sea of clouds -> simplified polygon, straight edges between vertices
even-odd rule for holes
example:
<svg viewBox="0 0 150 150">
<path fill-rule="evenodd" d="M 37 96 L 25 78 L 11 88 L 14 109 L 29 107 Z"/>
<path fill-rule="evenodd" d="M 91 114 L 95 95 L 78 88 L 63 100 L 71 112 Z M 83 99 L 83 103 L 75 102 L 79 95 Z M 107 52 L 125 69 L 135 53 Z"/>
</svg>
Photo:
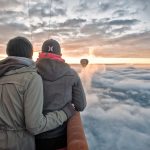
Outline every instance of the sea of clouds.
<svg viewBox="0 0 150 150">
<path fill-rule="evenodd" d="M 83 123 L 85 132 L 90 150 L 150 150 L 150 69 L 129 67 L 113 68 L 105 69 L 105 66 L 97 67 L 90 66 L 81 70 L 80 74 L 85 90 L 87 98 L 87 106 L 84 112 L 81 113 Z"/>
</svg>

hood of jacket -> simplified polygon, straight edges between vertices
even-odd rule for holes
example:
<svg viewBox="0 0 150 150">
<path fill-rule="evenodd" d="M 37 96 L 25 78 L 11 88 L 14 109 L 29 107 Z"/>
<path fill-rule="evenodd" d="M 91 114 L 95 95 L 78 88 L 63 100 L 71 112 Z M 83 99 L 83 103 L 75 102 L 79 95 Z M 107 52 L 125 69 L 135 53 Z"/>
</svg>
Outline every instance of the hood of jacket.
<svg viewBox="0 0 150 150">
<path fill-rule="evenodd" d="M 26 72 L 27 70 L 29 71 L 31 70 L 32 72 L 35 68 L 36 71 L 36 67 L 34 62 L 30 59 L 22 57 L 9 56 L 8 58 L 7 56 L 7 58 L 0 61 L 0 77 L 2 77 L 4 75 L 8 75 L 17 73 Z M 28 69 L 25 69 L 26 68 Z"/>
<path fill-rule="evenodd" d="M 66 63 L 56 60 L 55 60 L 48 58 L 42 58 L 44 59 L 39 59 L 37 62 L 37 68 L 38 72 L 42 77 L 45 80 L 51 81 L 55 81 L 62 77 L 62 76 L 67 75 L 72 75 L 72 72 L 70 70 L 70 66 Z"/>
</svg>

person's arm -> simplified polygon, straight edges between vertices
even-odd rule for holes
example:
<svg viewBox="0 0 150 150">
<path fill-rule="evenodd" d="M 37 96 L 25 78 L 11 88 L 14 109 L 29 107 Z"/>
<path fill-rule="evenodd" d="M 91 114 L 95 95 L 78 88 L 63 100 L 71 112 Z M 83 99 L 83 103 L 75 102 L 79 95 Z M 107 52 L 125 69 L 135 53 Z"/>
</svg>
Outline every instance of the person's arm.
<svg viewBox="0 0 150 150">
<path fill-rule="evenodd" d="M 41 77 L 39 75 L 35 74 L 30 82 L 24 95 L 24 109 L 25 119 L 26 129 L 30 132 L 35 135 L 46 131 L 51 130 L 63 124 L 63 122 L 67 120 L 67 116 L 65 112 L 61 110 L 59 111 L 51 112 L 44 116 L 42 113 L 43 107 L 43 85 Z"/>
<path fill-rule="evenodd" d="M 83 111 L 86 106 L 87 102 L 86 104 L 86 99 L 84 90 L 82 84 L 82 83 L 78 75 L 77 74 L 76 72 L 76 81 L 73 86 L 72 91 L 72 103 L 74 104 L 76 111 Z"/>
</svg>

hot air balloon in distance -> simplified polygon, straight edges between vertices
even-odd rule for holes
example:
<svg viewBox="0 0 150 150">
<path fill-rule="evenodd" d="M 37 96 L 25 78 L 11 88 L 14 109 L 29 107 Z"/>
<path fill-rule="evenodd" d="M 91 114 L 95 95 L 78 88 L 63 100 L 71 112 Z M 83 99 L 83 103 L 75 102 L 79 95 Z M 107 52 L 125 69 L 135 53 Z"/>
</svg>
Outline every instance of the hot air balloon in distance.
<svg viewBox="0 0 150 150">
<path fill-rule="evenodd" d="M 89 59 L 82 59 L 81 58 L 80 63 L 82 66 L 82 67 L 86 67 L 87 66 L 89 61 L 87 60 Z"/>
</svg>

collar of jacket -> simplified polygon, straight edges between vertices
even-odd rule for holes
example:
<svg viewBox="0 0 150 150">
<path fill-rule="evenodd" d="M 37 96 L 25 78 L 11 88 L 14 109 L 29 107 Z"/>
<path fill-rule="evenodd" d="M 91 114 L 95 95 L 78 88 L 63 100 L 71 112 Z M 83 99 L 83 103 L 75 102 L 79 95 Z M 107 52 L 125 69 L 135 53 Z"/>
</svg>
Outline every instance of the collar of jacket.
<svg viewBox="0 0 150 150">
<path fill-rule="evenodd" d="M 21 72 L 23 71 L 24 72 L 28 70 L 31 71 L 36 70 L 35 63 L 30 59 L 22 57 L 8 56 L 10 57 L 8 57 L 5 59 L 1 61 L 0 62 L 0 77 L 2 77 L 4 75 L 8 75 L 16 73 L 21 71 Z"/>
<path fill-rule="evenodd" d="M 48 53 L 42 52 L 40 53 L 39 54 L 39 58 L 36 60 L 43 58 L 48 58 L 59 61 L 64 62 L 66 61 L 63 59 L 62 59 L 61 55 L 54 54 L 52 53 Z"/>
</svg>

